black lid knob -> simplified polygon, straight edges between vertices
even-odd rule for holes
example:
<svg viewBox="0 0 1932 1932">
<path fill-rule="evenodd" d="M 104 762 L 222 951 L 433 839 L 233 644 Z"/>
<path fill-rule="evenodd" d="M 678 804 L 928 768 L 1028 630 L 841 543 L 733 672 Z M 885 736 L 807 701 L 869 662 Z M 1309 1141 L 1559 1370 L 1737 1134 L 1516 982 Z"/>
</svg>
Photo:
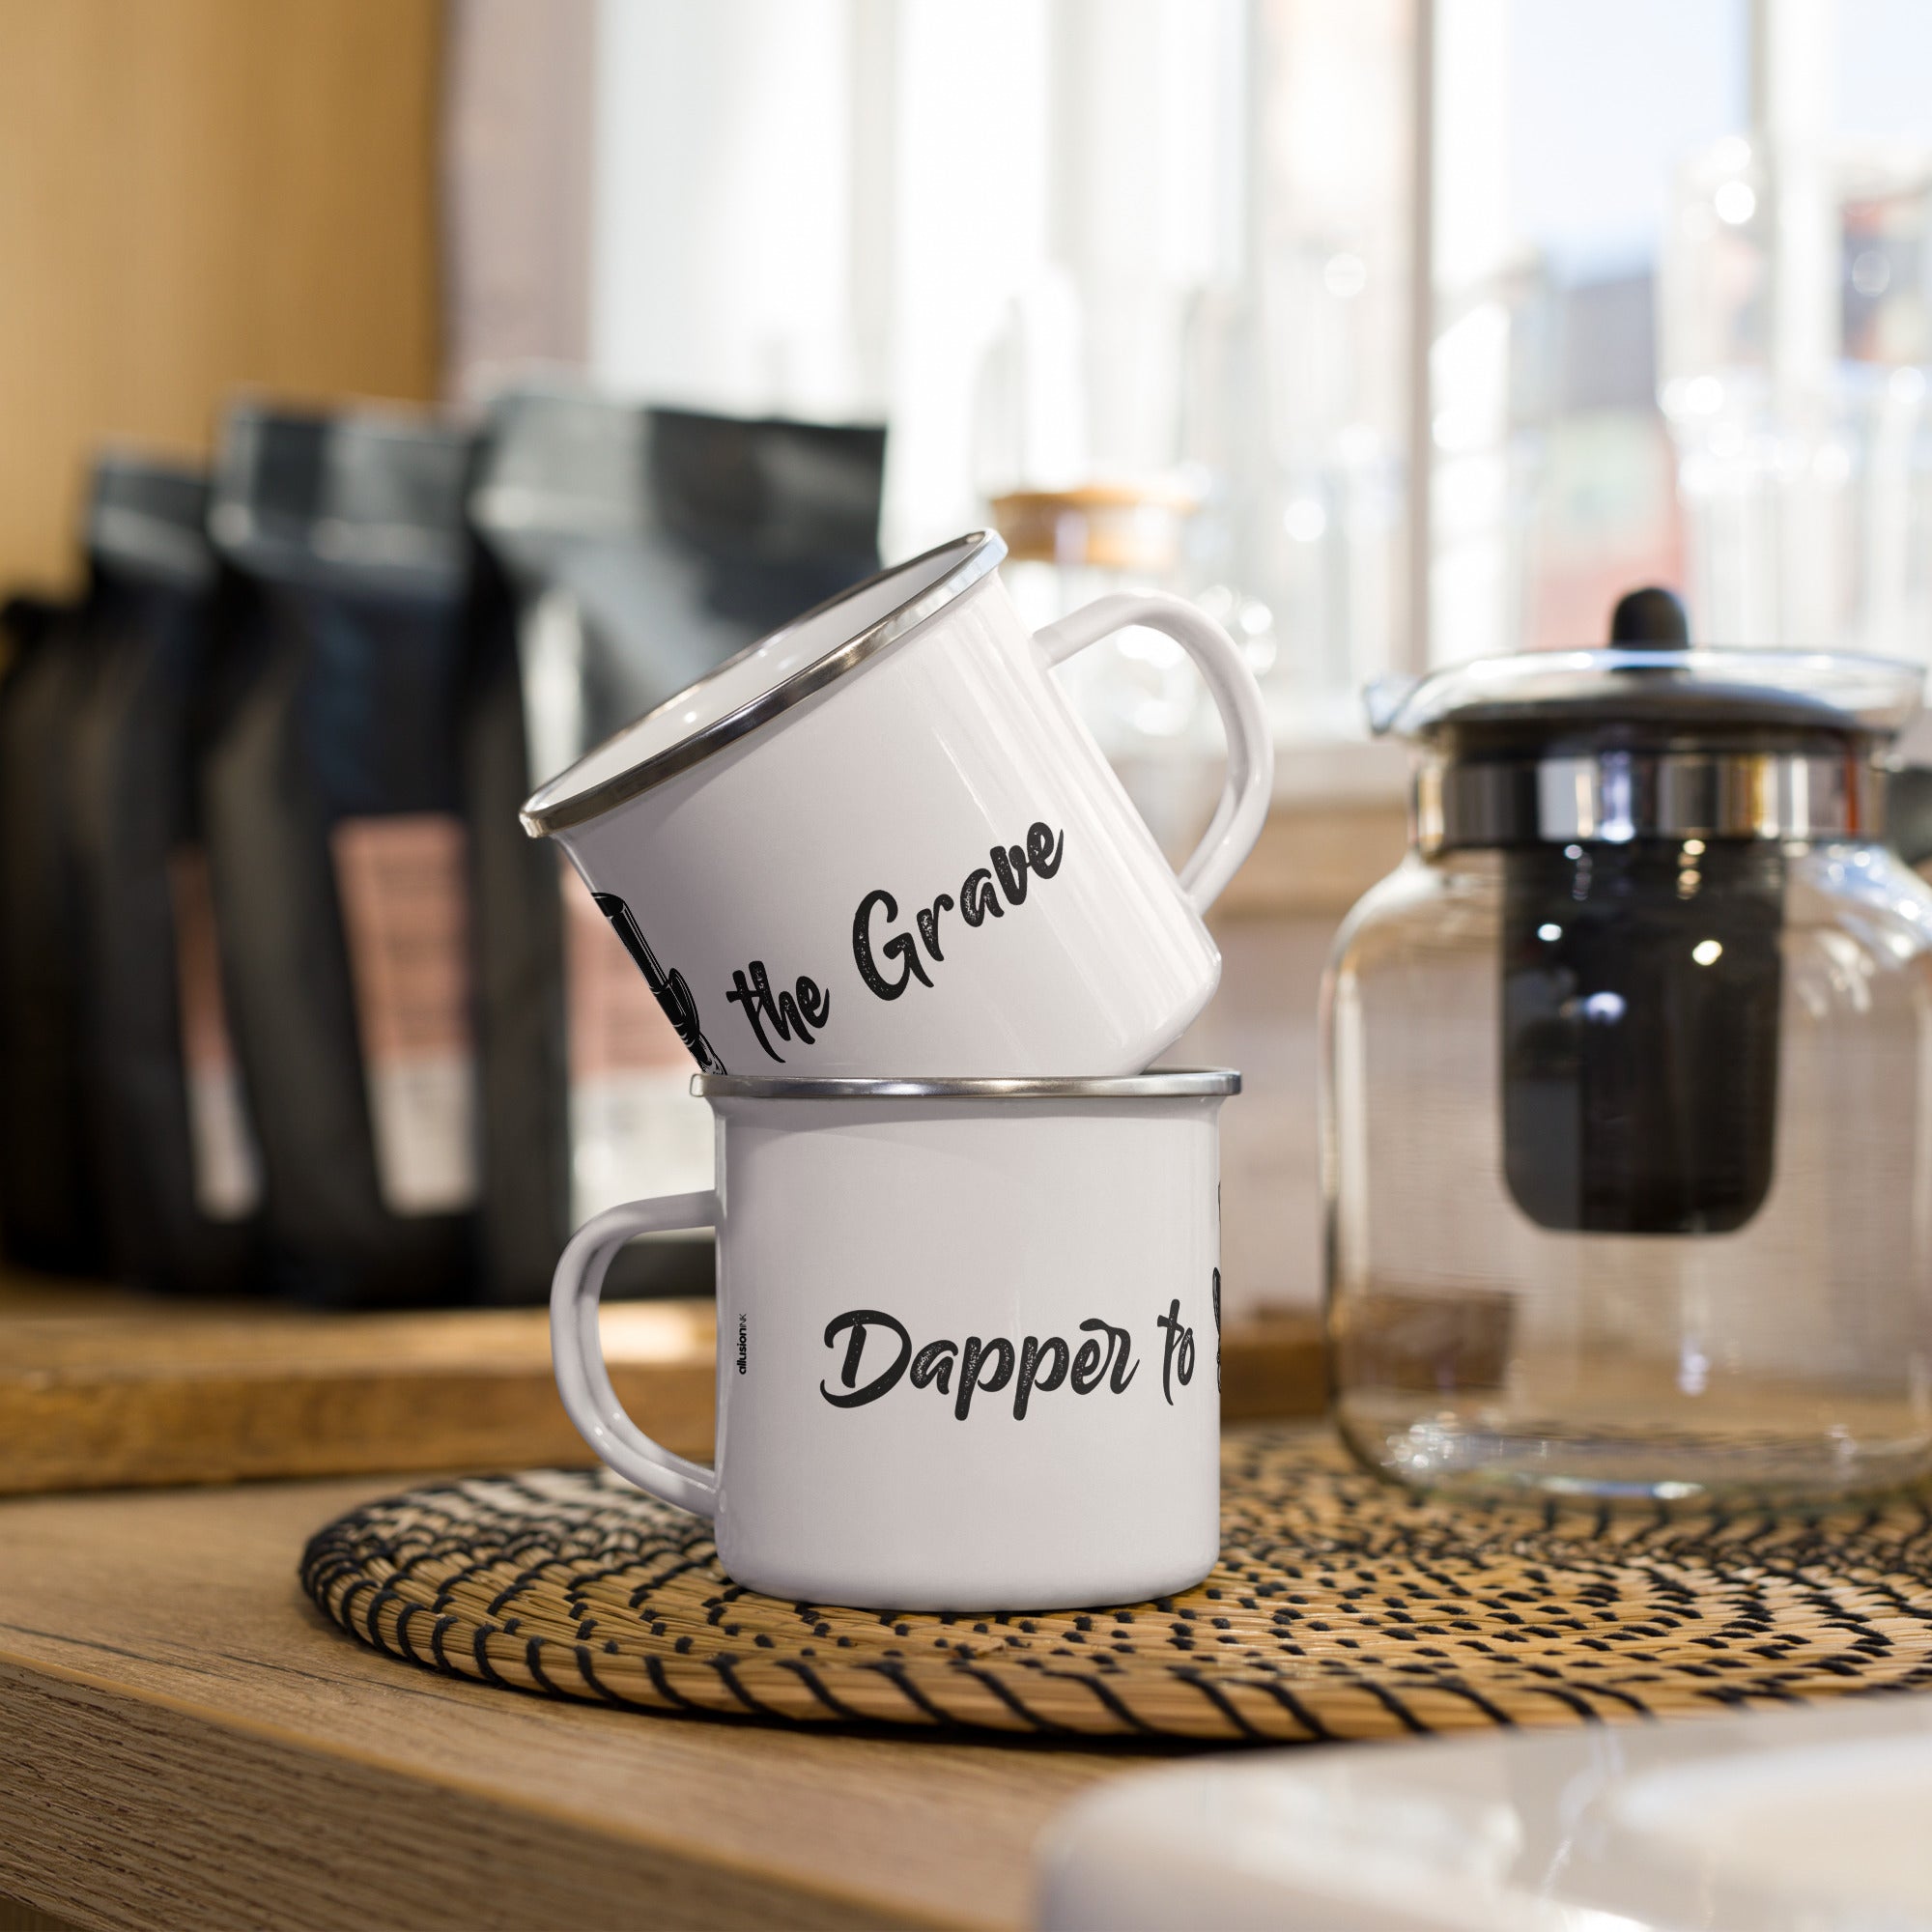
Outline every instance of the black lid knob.
<svg viewBox="0 0 1932 1932">
<path fill-rule="evenodd" d="M 1660 646 L 1665 648 L 1687 647 L 1690 639 L 1686 607 L 1672 591 L 1659 586 L 1647 586 L 1632 590 L 1619 599 L 1611 614 L 1609 641 L 1613 644 Z"/>
</svg>

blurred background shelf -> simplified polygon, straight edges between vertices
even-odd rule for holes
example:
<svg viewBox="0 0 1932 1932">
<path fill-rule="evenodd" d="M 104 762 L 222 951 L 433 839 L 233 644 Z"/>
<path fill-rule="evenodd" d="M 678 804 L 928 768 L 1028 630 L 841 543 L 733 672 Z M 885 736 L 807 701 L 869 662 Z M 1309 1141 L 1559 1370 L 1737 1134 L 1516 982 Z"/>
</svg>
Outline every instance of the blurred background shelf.
<svg viewBox="0 0 1932 1932">
<path fill-rule="evenodd" d="M 585 1465 L 591 1458 L 558 1404 L 550 1367 L 547 1313 L 539 1308 L 327 1316 L 250 1304 L 169 1302 L 112 1290 L 9 1277 L 0 1289 L 0 1493 L 544 1463 Z M 607 1306 L 603 1321 L 609 1365 L 620 1399 L 677 1453 L 708 1458 L 713 1437 L 715 1313 L 710 1301 L 662 1300 Z M 1319 1414 L 1324 1399 L 1318 1322 L 1310 1316 L 1282 1313 L 1232 1326 L 1223 1349 L 1224 1413 L 1228 1421 Z"/>
<path fill-rule="evenodd" d="M 201 1483 L 428 1468 L 585 1462 L 589 1454 L 560 1408 L 550 1369 L 546 1312 L 534 1309 L 342 1315 L 220 1304 L 141 1304 L 138 1297 L 69 1292 L 65 1313 L 59 1297 L 29 1289 L 20 1296 L 29 1311 L 0 1329 L 0 1492 Z M 611 1370 L 621 1398 L 679 1452 L 703 1457 L 712 1444 L 714 1316 L 710 1303 L 665 1301 L 613 1306 L 604 1320 Z"/>
</svg>

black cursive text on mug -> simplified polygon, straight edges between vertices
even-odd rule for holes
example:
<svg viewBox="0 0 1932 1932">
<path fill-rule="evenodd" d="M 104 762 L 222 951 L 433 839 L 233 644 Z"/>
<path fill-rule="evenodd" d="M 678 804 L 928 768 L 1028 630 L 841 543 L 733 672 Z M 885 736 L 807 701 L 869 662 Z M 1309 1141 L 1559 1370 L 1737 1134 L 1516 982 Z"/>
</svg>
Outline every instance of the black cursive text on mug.
<svg viewBox="0 0 1932 1932">
<path fill-rule="evenodd" d="M 765 962 L 753 958 L 747 969 L 734 970 L 731 988 L 725 993 L 726 1002 L 742 1006 L 759 1045 L 771 1059 L 783 1065 L 783 1057 L 775 1050 L 766 1032 L 768 1024 L 779 1038 L 788 1041 L 795 1036 L 806 1044 L 813 1043 L 813 1029 L 822 1029 L 829 1014 L 831 996 L 808 977 L 799 976 L 792 992 L 773 992 Z"/>
<path fill-rule="evenodd" d="M 1170 1406 L 1173 1403 L 1171 1375 L 1177 1374 L 1183 1387 L 1191 1381 L 1195 1363 L 1194 1329 L 1181 1325 L 1179 1319 L 1179 1301 L 1177 1296 L 1171 1303 L 1169 1311 L 1157 1318 L 1156 1325 L 1165 1331 L 1162 1376 L 1163 1395 Z M 1218 1268 L 1215 1272 L 1215 1292 L 1218 1302 Z"/>
<path fill-rule="evenodd" d="M 1216 1335 L 1216 1387 L 1218 1392 L 1222 1386 L 1221 1333 L 1221 1271 L 1216 1265 L 1212 1277 L 1211 1300 Z M 1217 1208 L 1219 1193 L 1217 1185 Z"/>
<path fill-rule="evenodd" d="M 1004 918 L 1007 908 L 1024 904 L 1032 877 L 1049 879 L 1058 871 L 1064 856 L 1065 835 L 1037 820 L 1028 830 L 1025 845 L 994 846 L 989 851 L 990 867 L 977 867 L 963 879 L 957 898 L 945 892 L 912 914 L 920 940 L 901 930 L 874 939 L 875 914 L 888 927 L 900 917 L 898 900 L 885 888 L 868 893 L 858 905 L 853 922 L 853 952 L 860 976 L 874 995 L 885 1002 L 899 999 L 914 979 L 928 988 L 934 983 L 921 955 L 921 945 L 932 962 L 942 964 L 941 915 L 955 910 L 968 927 L 979 928 L 989 918 Z"/>
<path fill-rule="evenodd" d="M 825 1346 L 835 1349 L 840 1336 L 848 1337 L 838 1374 L 839 1393 L 821 1381 L 821 1395 L 835 1407 L 854 1408 L 877 1402 L 905 1379 L 915 1388 L 936 1387 L 942 1397 L 952 1397 L 955 1420 L 966 1421 L 977 1394 L 997 1394 L 1011 1386 L 1013 1419 L 1025 1421 L 1035 1395 L 1051 1393 L 1065 1384 L 1081 1397 L 1105 1386 L 1113 1394 L 1125 1393 L 1138 1370 L 1128 1330 L 1094 1317 L 1081 1322 L 1077 1349 L 1061 1336 L 1024 1336 L 1017 1349 L 1005 1337 L 934 1340 L 915 1350 L 909 1330 L 892 1315 L 876 1309 L 855 1309 L 835 1317 L 824 1331 Z M 863 1383 L 858 1380 L 869 1335 L 875 1332 L 896 1345 L 893 1359 Z M 1192 1377 L 1193 1350 L 1191 1329 L 1187 1339 L 1183 1384 Z M 1171 1314 L 1178 1319 L 1178 1299 Z"/>
</svg>

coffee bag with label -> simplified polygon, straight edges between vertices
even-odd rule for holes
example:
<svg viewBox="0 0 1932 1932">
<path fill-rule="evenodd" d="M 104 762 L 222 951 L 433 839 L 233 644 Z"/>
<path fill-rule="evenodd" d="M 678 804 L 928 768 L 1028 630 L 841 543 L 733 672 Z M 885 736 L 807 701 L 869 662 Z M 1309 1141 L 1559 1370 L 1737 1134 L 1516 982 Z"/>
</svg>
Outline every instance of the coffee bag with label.
<svg viewBox="0 0 1932 1932">
<path fill-rule="evenodd" d="M 432 417 L 365 411 L 315 418 L 248 405 L 232 410 L 225 426 L 210 526 L 227 569 L 218 718 L 202 779 L 214 900 L 241 1062 L 258 1120 L 268 1229 L 304 1296 L 332 1304 L 374 1305 L 462 1299 L 473 1294 L 479 1170 L 468 829 L 459 774 L 458 711 L 464 646 L 465 552 L 460 513 L 469 439 Z"/>
<path fill-rule="evenodd" d="M 91 655 L 89 686 L 71 763 L 90 989 L 89 1089 L 96 1110 L 101 1208 L 113 1270 L 154 1288 L 233 1294 L 262 1282 L 256 1215 L 262 1200 L 261 1162 L 228 1024 L 194 782 L 196 744 L 204 725 L 213 636 L 214 556 L 206 535 L 207 479 L 199 472 L 119 456 L 96 463 L 86 532 L 91 577 L 85 617 Z"/>
<path fill-rule="evenodd" d="M 554 386 L 508 393 L 493 406 L 469 507 L 479 549 L 472 617 L 473 677 L 467 739 L 476 840 L 480 1009 L 485 1050 L 485 1220 L 492 1293 L 506 1299 L 540 1299 L 569 1230 L 617 1201 L 711 1185 L 713 1137 L 708 1110 L 688 1093 L 693 1060 L 588 892 L 553 850 L 523 836 L 516 810 L 530 789 L 761 635 L 875 571 L 885 432 L 642 408 Z M 669 1236 L 631 1244 L 613 1279 L 630 1292 L 710 1292 L 709 1239 Z"/>
</svg>

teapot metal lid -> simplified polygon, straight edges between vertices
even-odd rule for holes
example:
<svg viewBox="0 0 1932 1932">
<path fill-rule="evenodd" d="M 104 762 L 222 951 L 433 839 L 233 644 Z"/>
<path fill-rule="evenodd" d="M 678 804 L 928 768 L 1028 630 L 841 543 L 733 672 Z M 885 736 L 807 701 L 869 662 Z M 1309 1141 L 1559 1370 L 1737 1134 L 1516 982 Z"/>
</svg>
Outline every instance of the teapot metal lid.
<svg viewBox="0 0 1932 1932">
<path fill-rule="evenodd" d="M 1420 739 L 1454 731 L 1506 730 L 1544 738 L 1619 729 L 1627 735 L 1752 727 L 1819 730 L 1889 738 L 1902 729 L 1919 708 L 1924 668 L 1884 658 L 1771 649 L 1608 646 L 1574 651 L 1542 651 L 1477 661 L 1445 668 L 1399 691 L 1378 689 L 1370 696 L 1371 722 L 1377 733 Z"/>
<path fill-rule="evenodd" d="M 1925 668 L 1877 657 L 1778 649 L 1691 646 L 1678 603 L 1668 592 L 1643 589 L 1619 603 L 1606 646 L 1567 652 L 1535 652 L 1465 663 L 1402 686 L 1373 688 L 1367 698 L 1374 730 L 1417 744 L 1413 829 L 1422 851 L 1580 840 L 1618 843 L 1644 837 L 1785 839 L 1877 836 L 1881 814 L 1876 757 L 1919 710 Z"/>
</svg>

